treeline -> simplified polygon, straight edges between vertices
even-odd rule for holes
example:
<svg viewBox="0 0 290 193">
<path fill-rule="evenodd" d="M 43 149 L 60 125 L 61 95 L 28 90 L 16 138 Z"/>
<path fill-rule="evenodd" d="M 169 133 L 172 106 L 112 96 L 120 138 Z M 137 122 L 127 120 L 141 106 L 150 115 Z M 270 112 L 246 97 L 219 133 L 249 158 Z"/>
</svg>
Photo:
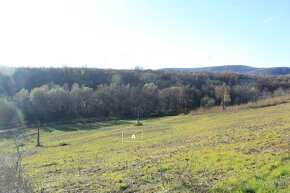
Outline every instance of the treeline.
<svg viewBox="0 0 290 193">
<path fill-rule="evenodd" d="M 137 111 L 140 111 L 142 117 L 173 115 L 181 113 L 187 113 L 192 110 L 199 107 L 208 108 L 217 105 L 221 105 L 224 111 L 229 104 L 240 104 L 275 95 L 280 96 L 289 92 L 280 88 L 273 93 L 268 93 L 261 96 L 258 88 L 238 85 L 230 87 L 225 84 L 214 87 L 210 92 L 204 93 L 194 87 L 186 86 L 173 86 L 168 88 L 160 89 L 153 83 L 147 83 L 142 86 L 120 85 L 116 84 L 104 85 L 98 85 L 95 90 L 91 88 L 74 84 L 70 89 L 67 85 L 59 86 L 61 85 L 49 84 L 35 88 L 30 91 L 23 89 L 11 98 L 11 102 L 20 109 L 27 121 L 34 122 L 38 121 L 45 122 L 68 120 L 83 118 L 111 118 L 115 119 L 136 117 Z"/>
<path fill-rule="evenodd" d="M 33 89 L 29 92 L 27 89 L 23 89 L 12 98 L 13 103 L 22 110 L 23 113 L 28 121 L 40 121 L 44 122 L 84 118 L 91 118 L 95 117 L 104 118 L 112 118 L 117 119 L 121 118 L 136 117 L 137 111 L 141 112 L 142 116 L 159 116 L 187 112 L 195 107 L 199 106 L 200 93 L 197 89 L 183 86 L 176 86 L 160 90 L 154 83 L 148 83 L 142 86 L 120 85 L 115 84 L 105 85 L 100 85 L 94 90 L 91 88 L 74 84 L 73 84 L 70 90 L 66 85 L 62 86 L 51 84 L 41 86 Z"/>
<path fill-rule="evenodd" d="M 207 90 L 208 87 L 225 84 L 230 86 L 239 85 L 245 85 L 249 87 L 254 87 L 262 91 L 273 92 L 280 87 L 283 89 L 288 89 L 290 84 L 290 76 L 254 76 L 230 73 L 190 72 L 181 72 L 161 70 L 117 70 L 107 69 L 85 68 L 0 68 L 0 96 L 13 96 L 23 88 L 30 90 L 52 82 L 59 85 L 67 84 L 67 86 L 71 88 L 74 83 L 95 89 L 97 85 L 106 84 L 115 84 L 124 85 L 129 84 L 132 86 L 142 86 L 147 83 L 153 83 L 160 89 L 168 88 L 172 86 L 189 85 L 190 87 L 194 86 L 197 90 Z"/>
<path fill-rule="evenodd" d="M 279 96 L 287 94 L 290 86 L 290 76 L 284 76 L 277 77 L 269 76 L 251 76 L 229 73 L 185 72 L 141 70 L 107 70 L 80 68 L 52 68 L 50 69 L 26 68 L 15 69 L 13 73 L 2 72 L 0 86 L 1 95 L 6 100 L 0 100 L 0 106 L 2 105 L 0 112 L 6 120 L 12 120 L 13 114 L 29 122 L 41 121 L 46 122 L 68 120 L 83 118 L 112 118 L 116 119 L 123 118 L 135 118 L 139 109 L 142 117 L 170 115 L 182 113 L 187 113 L 192 110 L 200 107 L 207 108 L 216 105 L 221 105 L 224 110 L 229 105 L 246 103 L 275 95 Z"/>
</svg>

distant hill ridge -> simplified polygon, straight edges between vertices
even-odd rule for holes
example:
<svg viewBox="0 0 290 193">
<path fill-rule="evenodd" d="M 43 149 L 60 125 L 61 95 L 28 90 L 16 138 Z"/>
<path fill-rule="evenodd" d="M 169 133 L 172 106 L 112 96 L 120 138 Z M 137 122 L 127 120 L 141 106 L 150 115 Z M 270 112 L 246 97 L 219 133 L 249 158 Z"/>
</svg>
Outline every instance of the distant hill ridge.
<svg viewBox="0 0 290 193">
<path fill-rule="evenodd" d="M 227 72 L 225 71 L 232 72 L 245 74 L 262 75 L 285 75 L 290 74 L 290 67 L 279 67 L 261 68 L 257 68 L 249 66 L 241 65 L 225 65 L 223 66 L 204 67 L 198 68 L 164 68 L 164 70 L 186 71 L 197 71 L 220 72 Z"/>
</svg>

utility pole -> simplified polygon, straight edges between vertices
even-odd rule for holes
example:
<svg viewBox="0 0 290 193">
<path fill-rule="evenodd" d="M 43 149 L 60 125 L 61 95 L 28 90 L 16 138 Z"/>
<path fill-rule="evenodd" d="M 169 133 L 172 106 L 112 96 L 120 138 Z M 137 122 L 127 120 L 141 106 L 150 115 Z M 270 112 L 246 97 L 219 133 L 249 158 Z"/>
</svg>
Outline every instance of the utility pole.
<svg viewBox="0 0 290 193">
<path fill-rule="evenodd" d="M 40 143 L 40 121 L 38 121 L 38 128 L 37 139 L 37 143 L 36 147 L 40 147 L 41 146 Z"/>
<path fill-rule="evenodd" d="M 140 107 L 138 107 L 137 121 L 137 125 L 141 124 L 140 123 L 139 121 L 140 119 Z"/>
</svg>

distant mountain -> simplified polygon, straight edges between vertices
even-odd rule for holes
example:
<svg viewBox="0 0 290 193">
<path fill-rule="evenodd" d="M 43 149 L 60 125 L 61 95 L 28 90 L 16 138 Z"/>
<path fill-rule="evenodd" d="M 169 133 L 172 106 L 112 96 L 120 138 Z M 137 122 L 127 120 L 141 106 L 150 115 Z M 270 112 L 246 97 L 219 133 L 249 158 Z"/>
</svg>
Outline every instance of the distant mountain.
<svg viewBox="0 0 290 193">
<path fill-rule="evenodd" d="M 248 74 L 265 75 L 285 75 L 290 74 L 290 67 L 279 67 L 261 68 L 257 68 L 249 66 L 241 65 L 226 65 L 224 66 L 215 66 L 211 67 L 193 68 L 164 68 L 164 70 L 186 71 L 196 71 L 219 72 L 232 72 L 244 74 Z"/>
<path fill-rule="evenodd" d="M 257 68 L 257 69 L 250 72 L 250 74 L 261 74 L 276 75 L 285 75 L 290 74 L 290 68 L 288 67 L 273 67 L 271 68 Z"/>
</svg>

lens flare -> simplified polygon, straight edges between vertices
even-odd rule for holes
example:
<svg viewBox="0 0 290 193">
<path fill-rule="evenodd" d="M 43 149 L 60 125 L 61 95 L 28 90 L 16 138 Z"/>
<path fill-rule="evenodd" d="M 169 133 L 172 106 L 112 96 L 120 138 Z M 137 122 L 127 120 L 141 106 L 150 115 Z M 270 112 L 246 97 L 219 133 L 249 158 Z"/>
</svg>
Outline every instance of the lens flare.
<svg viewBox="0 0 290 193">
<path fill-rule="evenodd" d="M 10 128 L 15 127 L 19 127 L 23 125 L 24 123 L 23 114 L 16 105 L 12 102 L 5 98 L 0 98 L 0 129 Z"/>
</svg>

